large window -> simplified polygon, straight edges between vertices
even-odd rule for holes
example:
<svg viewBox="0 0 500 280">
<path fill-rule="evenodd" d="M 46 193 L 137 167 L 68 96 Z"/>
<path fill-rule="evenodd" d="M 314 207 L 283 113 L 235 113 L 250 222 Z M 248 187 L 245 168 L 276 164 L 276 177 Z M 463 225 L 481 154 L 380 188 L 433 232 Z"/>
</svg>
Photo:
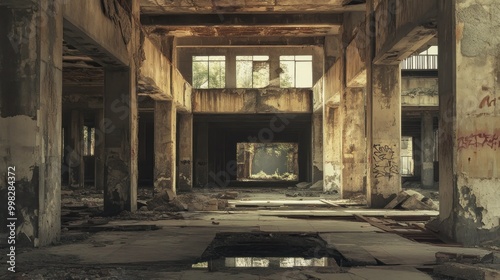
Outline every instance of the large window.
<svg viewBox="0 0 500 280">
<path fill-rule="evenodd" d="M 294 56 L 280 56 L 280 65 L 281 69 L 280 80 L 280 87 L 285 88 L 308 88 L 312 87 L 312 55 L 296 55 Z"/>
<path fill-rule="evenodd" d="M 204 89 L 211 88 L 225 88 L 225 56 L 193 56 L 192 69 L 193 67 L 192 76 L 192 83 L 194 88 Z"/>
<path fill-rule="evenodd" d="M 269 56 L 236 56 L 236 84 L 237 88 L 261 88 L 265 87 L 269 85 Z"/>
</svg>

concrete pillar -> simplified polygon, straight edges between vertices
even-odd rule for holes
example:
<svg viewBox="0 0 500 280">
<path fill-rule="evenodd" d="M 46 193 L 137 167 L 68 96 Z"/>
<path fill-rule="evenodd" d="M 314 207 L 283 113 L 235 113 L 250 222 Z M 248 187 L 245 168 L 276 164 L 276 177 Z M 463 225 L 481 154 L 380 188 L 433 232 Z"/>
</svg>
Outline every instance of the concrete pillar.
<svg viewBox="0 0 500 280">
<path fill-rule="evenodd" d="M 500 25 L 498 14 L 499 3 L 492 1 L 479 3 L 447 0 L 439 1 L 438 31 L 439 35 L 439 88 L 440 106 L 439 145 L 440 232 L 453 240 L 469 245 L 486 244 L 500 246 L 500 209 L 498 201 L 500 201 L 500 103 L 497 99 L 500 95 L 499 63 L 500 59 L 500 42 L 497 36 L 492 36 L 492 28 Z"/>
<path fill-rule="evenodd" d="M 366 195 L 366 156 L 365 123 L 365 88 L 346 88 L 342 99 L 343 113 L 342 154 L 342 161 L 343 165 L 342 174 L 343 183 L 342 188 L 342 198 L 348 199 L 360 194 Z"/>
<path fill-rule="evenodd" d="M 69 129 L 69 137 L 66 150 L 67 154 L 66 157 L 68 165 L 69 170 L 69 178 L 68 185 L 75 188 L 82 187 L 84 186 L 84 174 L 83 141 L 83 131 L 84 121 L 82 112 L 78 110 L 71 110 L 71 119 Z"/>
<path fill-rule="evenodd" d="M 341 137 L 342 127 L 341 116 L 339 107 L 335 107 L 325 106 L 324 110 L 323 129 L 323 155 L 324 167 L 323 173 L 324 187 L 324 191 L 340 191 L 342 184 L 342 168 L 341 149 L 342 135 Z"/>
<path fill-rule="evenodd" d="M 104 133 L 101 129 L 104 118 L 104 112 L 102 109 L 98 109 L 95 121 L 96 126 L 95 129 L 96 130 L 95 137 L 95 148 L 94 152 L 95 158 L 95 181 L 94 185 L 97 190 L 104 190 L 104 182 L 105 176 L 104 172 L 105 166 L 105 156 Z"/>
<path fill-rule="evenodd" d="M 399 65 L 372 65 L 371 69 L 372 73 L 371 80 L 371 92 L 366 92 L 372 95 L 371 114 L 369 117 L 372 129 L 370 135 L 366 136 L 371 138 L 370 156 L 371 158 L 371 171 L 370 169 L 371 183 L 368 198 L 369 205 L 373 208 L 381 208 L 391 201 L 401 189 L 400 158 L 401 134 L 401 71 Z"/>
<path fill-rule="evenodd" d="M 100 129 L 105 132 L 104 149 L 105 160 L 104 177 L 104 212 L 110 215 L 114 215 L 119 213 L 124 210 L 135 211 L 137 206 L 137 130 L 137 103 L 135 91 L 135 71 L 128 68 L 105 68 L 104 118 Z"/>
<path fill-rule="evenodd" d="M 323 114 L 313 114 L 312 121 L 312 183 L 315 183 L 323 179 Z"/>
<path fill-rule="evenodd" d="M 280 87 L 280 76 L 281 72 L 280 63 L 280 59 L 279 55 L 275 53 L 271 53 L 269 59 L 270 74 L 269 81 L 269 86 L 272 87 Z"/>
<path fill-rule="evenodd" d="M 178 130 L 179 134 L 178 153 L 179 158 L 178 161 L 178 189 L 185 191 L 191 190 L 193 186 L 193 114 L 180 114 L 178 123 L 179 127 Z"/>
<path fill-rule="evenodd" d="M 195 142 L 196 141 L 195 145 L 196 149 L 195 160 L 195 186 L 199 187 L 203 187 L 207 186 L 208 182 L 208 123 L 201 121 L 196 124 L 196 133 L 195 138 L 196 136 Z"/>
<path fill-rule="evenodd" d="M 16 247 L 27 246 L 35 247 L 48 245 L 58 240 L 60 235 L 61 164 L 62 152 L 61 134 L 62 124 L 62 58 L 63 22 L 60 1 L 41 1 L 32 1 L 36 6 L 29 9 L 13 9 L 0 6 L 0 38 L 4 38 L 0 44 L 0 132 L 0 196 L 3 200 L 0 216 L 3 225 L 14 222 L 16 234 Z M 7 208 L 8 197 L 13 197 L 9 192 L 15 191 L 15 211 L 8 213 Z M 0 232 L 2 236 L 8 235 L 8 227 L 2 226 Z"/>
<path fill-rule="evenodd" d="M 155 101 L 154 116 L 154 138 L 155 154 L 154 177 L 154 191 L 155 195 L 160 193 L 165 190 L 172 190 L 175 194 L 176 178 L 176 106 L 174 101 Z"/>
<path fill-rule="evenodd" d="M 433 115 L 429 112 L 422 113 L 421 128 L 421 183 L 423 188 L 434 188 L 434 142 L 433 119 Z"/>
<path fill-rule="evenodd" d="M 231 54 L 227 56 L 226 57 L 226 69 L 225 74 L 226 72 L 225 80 L 226 78 L 225 84 L 226 82 L 226 88 L 236 88 L 237 83 L 236 80 L 236 56 L 232 54 Z"/>
</svg>

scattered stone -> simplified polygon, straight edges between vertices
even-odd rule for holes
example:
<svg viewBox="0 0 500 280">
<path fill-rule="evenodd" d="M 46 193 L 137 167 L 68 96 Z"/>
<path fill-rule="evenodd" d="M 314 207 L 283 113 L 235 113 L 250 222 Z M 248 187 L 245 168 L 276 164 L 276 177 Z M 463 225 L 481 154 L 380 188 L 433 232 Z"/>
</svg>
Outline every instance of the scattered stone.
<svg viewBox="0 0 500 280">
<path fill-rule="evenodd" d="M 300 189 L 305 189 L 309 188 L 312 184 L 312 183 L 305 182 L 301 182 L 297 184 L 296 183 L 296 187 Z"/>
<path fill-rule="evenodd" d="M 455 253 L 441 252 L 437 252 L 435 255 L 437 264 L 441 264 L 449 262 L 454 262 L 470 264 L 474 264 L 482 262 L 483 258 L 479 255 L 472 255 Z"/>
<path fill-rule="evenodd" d="M 180 201 L 180 200 L 176 198 L 170 202 L 170 205 L 174 206 L 177 210 L 178 211 L 186 211 L 188 210 L 188 206 L 184 203 Z"/>
<path fill-rule="evenodd" d="M 491 280 L 500 279 L 500 270 L 492 269 L 478 266 L 478 265 L 465 264 L 455 263 L 450 262 L 450 263 L 441 264 L 434 267 L 434 273 L 454 278 L 454 279 L 475 280 Z"/>
<path fill-rule="evenodd" d="M 300 195 L 297 193 L 286 193 L 285 195 L 288 197 L 296 197 Z"/>
<path fill-rule="evenodd" d="M 147 201 L 142 200 L 138 200 L 137 203 L 137 209 L 139 209 L 145 206 L 147 206 Z"/>
<path fill-rule="evenodd" d="M 239 193 L 235 191 L 228 191 L 226 192 L 222 194 L 221 194 L 219 198 L 224 199 L 236 199 L 238 197 Z"/>
<path fill-rule="evenodd" d="M 148 206 L 143 206 L 139 208 L 138 211 L 140 211 L 144 212 L 150 210 L 146 207 Z"/>
<path fill-rule="evenodd" d="M 167 189 L 169 190 L 164 190 L 146 203 L 149 210 L 153 210 L 160 206 L 167 204 L 171 201 L 176 197 L 175 193 L 172 192 L 174 191 Z"/>
<path fill-rule="evenodd" d="M 311 186 L 309 189 L 312 190 L 322 191 L 323 189 L 323 180 L 321 180 L 317 182 L 312 185 Z"/>
<path fill-rule="evenodd" d="M 216 221 L 212 221 L 212 224 L 215 225 L 219 225 L 220 223 Z"/>
<path fill-rule="evenodd" d="M 406 190 L 399 193 L 390 203 L 385 206 L 385 209 L 396 209 L 417 210 L 438 210 L 438 206 L 434 202 L 433 200 L 415 191 L 411 190 Z"/>
</svg>

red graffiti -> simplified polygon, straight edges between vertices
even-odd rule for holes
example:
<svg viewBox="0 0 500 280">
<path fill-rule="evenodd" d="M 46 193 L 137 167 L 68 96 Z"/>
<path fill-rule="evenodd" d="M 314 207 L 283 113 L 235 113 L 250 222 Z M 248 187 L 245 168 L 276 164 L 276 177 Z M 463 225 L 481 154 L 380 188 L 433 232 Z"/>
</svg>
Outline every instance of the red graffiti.
<svg viewBox="0 0 500 280">
<path fill-rule="evenodd" d="M 471 134 L 470 135 L 458 138 L 458 146 L 459 150 L 463 149 L 474 148 L 481 148 L 488 147 L 494 150 L 500 148 L 500 135 L 496 134 L 480 133 Z"/>
<path fill-rule="evenodd" d="M 487 97 L 484 97 L 479 106 L 480 109 L 482 109 L 486 107 L 489 107 L 496 106 L 497 98 L 493 98 L 492 100 L 490 96 L 485 96 Z"/>
</svg>

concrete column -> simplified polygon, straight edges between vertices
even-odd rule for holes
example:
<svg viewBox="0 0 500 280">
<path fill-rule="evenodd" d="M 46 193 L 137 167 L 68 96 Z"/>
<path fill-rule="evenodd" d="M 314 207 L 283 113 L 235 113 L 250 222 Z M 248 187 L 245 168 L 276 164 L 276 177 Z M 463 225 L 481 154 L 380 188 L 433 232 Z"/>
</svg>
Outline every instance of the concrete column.
<svg viewBox="0 0 500 280">
<path fill-rule="evenodd" d="M 269 86 L 272 87 L 280 87 L 280 73 L 281 75 L 280 66 L 280 58 L 278 54 L 272 53 L 271 53 L 269 58 L 270 74 L 269 81 Z"/>
<path fill-rule="evenodd" d="M 342 161 L 343 165 L 342 174 L 343 183 L 342 188 L 342 198 L 348 199 L 360 194 L 366 195 L 366 151 L 365 128 L 365 88 L 346 88 L 342 99 L 343 113 L 342 153 Z"/>
<path fill-rule="evenodd" d="M 208 123 L 201 121 L 197 123 L 196 130 L 196 140 L 195 169 L 195 186 L 200 187 L 205 187 L 208 183 Z"/>
<path fill-rule="evenodd" d="M 175 193 L 176 189 L 176 124 L 176 106 L 174 101 L 155 101 L 154 118 L 154 137 L 155 155 L 154 178 L 154 190 L 155 196 L 168 189 Z"/>
<path fill-rule="evenodd" d="M 83 114 L 78 110 L 71 110 L 71 119 L 69 129 L 69 134 L 70 138 L 68 140 L 66 152 L 68 152 L 66 156 L 69 169 L 69 178 L 68 185 L 75 188 L 82 187 L 84 186 L 84 174 L 83 141 L 83 127 L 84 123 Z"/>
<path fill-rule="evenodd" d="M 179 126 L 178 130 L 179 134 L 178 153 L 179 158 L 178 161 L 178 189 L 185 191 L 191 190 L 193 186 L 193 114 L 179 114 Z"/>
<path fill-rule="evenodd" d="M 440 232 L 453 240 L 469 245 L 486 244 L 500 246 L 500 209 L 499 205 L 500 197 L 499 187 L 500 183 L 500 103 L 498 99 L 500 95 L 499 63 L 500 59 L 500 43 L 497 36 L 492 36 L 492 28 L 500 25 L 498 14 L 499 4 L 495 1 L 479 3 L 447 0 L 439 1 L 438 31 L 439 35 L 439 79 L 440 115 L 439 140 Z"/>
<path fill-rule="evenodd" d="M 336 107 L 325 106 L 324 110 L 323 129 L 323 155 L 324 167 L 323 173 L 324 191 L 340 191 L 342 184 L 342 171 L 341 146 L 342 138 L 341 134 L 342 130 L 341 124 L 342 126 L 340 108 Z"/>
<path fill-rule="evenodd" d="M 63 22 L 60 1 L 40 1 L 34 1 L 36 6 L 29 9 L 13 9 L 0 6 L 0 38 L 3 38 L 0 48 L 0 132 L 0 195 L 4 209 L 0 213 L 2 225 L 6 223 L 8 218 L 18 218 L 14 221 L 8 221 L 15 224 L 16 238 L 16 247 L 27 246 L 35 247 L 48 245 L 58 240 L 60 235 L 61 164 L 62 148 L 61 138 L 62 120 L 62 58 Z M 15 212 L 7 213 L 7 198 L 12 195 L 8 191 L 15 191 Z M 7 226 L 1 226 L 0 236 L 7 236 L 9 230 Z"/>
<path fill-rule="evenodd" d="M 434 186 L 434 142 L 433 119 L 433 115 L 429 112 L 422 113 L 421 130 L 421 162 L 422 160 L 421 169 L 421 183 L 423 188 L 433 188 Z"/>
<path fill-rule="evenodd" d="M 135 211 L 137 206 L 136 200 L 137 184 L 137 103 L 135 91 L 135 78 L 134 71 L 127 68 L 106 68 L 105 73 L 104 118 L 100 128 L 105 132 L 104 149 L 105 170 L 104 181 L 104 212 L 110 215 L 114 215 L 119 213 L 124 210 Z"/>
<path fill-rule="evenodd" d="M 399 65 L 372 65 L 371 92 L 367 93 L 372 95 L 371 112 L 370 120 L 372 127 L 371 135 L 368 135 L 371 139 L 370 155 L 371 159 L 371 184 L 369 190 L 368 200 L 369 204 L 372 208 L 381 208 L 391 201 L 401 189 L 400 158 L 401 132 L 401 71 Z"/>
<path fill-rule="evenodd" d="M 96 132 L 95 139 L 95 148 L 94 152 L 95 158 L 95 181 L 94 185 L 97 190 L 104 190 L 104 182 L 105 176 L 104 172 L 105 166 L 105 156 L 104 133 L 101 129 L 104 118 L 104 112 L 102 109 L 98 109 L 95 121 L 96 126 L 95 128 Z"/>
<path fill-rule="evenodd" d="M 323 114 L 313 114 L 312 121 L 312 183 L 315 183 L 323 179 Z"/>
<path fill-rule="evenodd" d="M 226 56 L 226 78 L 225 76 L 226 82 L 226 88 L 236 88 L 237 83 L 236 82 L 236 57 L 235 55 L 231 53 L 230 55 Z"/>
</svg>

